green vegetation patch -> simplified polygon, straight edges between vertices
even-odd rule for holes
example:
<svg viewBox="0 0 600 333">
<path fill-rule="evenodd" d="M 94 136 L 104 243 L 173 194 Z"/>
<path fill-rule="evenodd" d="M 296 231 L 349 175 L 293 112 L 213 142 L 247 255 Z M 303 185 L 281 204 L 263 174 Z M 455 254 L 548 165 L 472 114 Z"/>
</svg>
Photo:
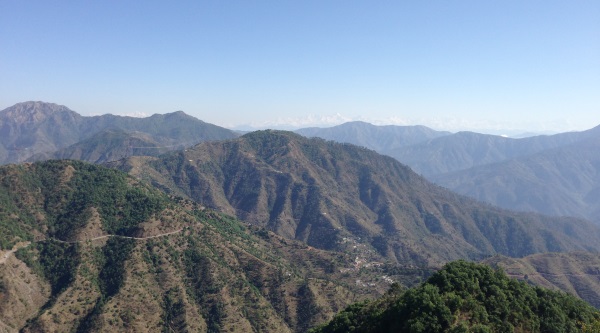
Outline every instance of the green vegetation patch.
<svg viewBox="0 0 600 333">
<path fill-rule="evenodd" d="M 600 319 L 600 312 L 581 300 L 567 294 L 530 286 L 523 282 L 508 278 L 502 271 L 493 269 L 487 266 L 461 261 L 457 261 L 448 264 L 419 287 L 371 302 L 352 305 L 339 314 L 329 323 L 312 331 L 314 333 L 357 332 L 522 332 L 580 332 L 584 325 L 591 326 Z"/>
<path fill-rule="evenodd" d="M 131 180 L 122 172 L 76 161 L 50 161 L 37 164 L 36 173 L 38 184 L 45 198 L 44 206 L 48 215 L 49 231 L 56 237 L 63 239 L 69 239 L 81 228 L 85 225 L 91 216 L 91 208 L 95 208 L 100 212 L 103 229 L 110 234 L 128 235 L 135 230 L 138 224 L 146 220 L 153 214 L 163 209 L 166 203 L 164 196 L 157 191 L 138 186 L 132 186 L 127 182 Z M 60 180 L 69 165 L 75 169 L 69 181 Z"/>
</svg>

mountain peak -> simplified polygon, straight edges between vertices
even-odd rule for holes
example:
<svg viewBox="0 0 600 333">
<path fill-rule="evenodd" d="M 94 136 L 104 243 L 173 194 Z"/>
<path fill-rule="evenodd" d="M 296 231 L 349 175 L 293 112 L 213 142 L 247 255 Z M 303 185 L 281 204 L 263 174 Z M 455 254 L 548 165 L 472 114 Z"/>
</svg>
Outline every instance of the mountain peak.
<svg viewBox="0 0 600 333">
<path fill-rule="evenodd" d="M 53 115 L 59 114 L 61 113 L 68 114 L 72 117 L 80 117 L 80 115 L 65 106 L 56 104 L 39 101 L 29 101 L 18 103 L 1 111 L 0 112 L 0 117 L 9 119 L 15 122 L 39 122 Z"/>
</svg>

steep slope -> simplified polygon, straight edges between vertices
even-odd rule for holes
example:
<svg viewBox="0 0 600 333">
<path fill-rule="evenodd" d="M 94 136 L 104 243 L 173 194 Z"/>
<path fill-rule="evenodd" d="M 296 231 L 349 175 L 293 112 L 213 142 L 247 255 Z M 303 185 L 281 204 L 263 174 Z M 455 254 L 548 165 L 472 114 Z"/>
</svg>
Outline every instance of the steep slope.
<svg viewBox="0 0 600 333">
<path fill-rule="evenodd" d="M 537 252 L 583 250 L 596 251 L 600 249 L 600 232 L 598 227 L 584 221 L 510 212 L 479 203 L 434 185 L 393 159 L 353 145 L 328 142 L 321 139 L 308 139 L 289 132 L 258 131 L 230 141 L 205 143 L 183 151 L 166 154 L 157 159 L 135 158 L 112 164 L 135 176 L 145 179 L 162 189 L 181 195 L 185 195 L 206 206 L 234 215 L 243 220 L 265 227 L 286 238 L 300 240 L 312 246 L 324 249 L 339 249 L 349 240 L 355 240 L 393 262 L 439 267 L 441 263 L 460 258 L 476 259 L 498 253 L 510 256 L 523 256 Z"/>
<path fill-rule="evenodd" d="M 509 278 L 500 271 L 495 271 L 486 266 L 458 261 L 448 264 L 419 287 L 403 292 L 393 290 L 385 297 L 377 301 L 352 305 L 337 316 L 328 324 L 312 331 L 314 333 L 385 332 L 555 332 L 595 332 L 600 324 L 600 312 L 580 300 L 568 295 L 530 286 Z"/>
<path fill-rule="evenodd" d="M 137 132 L 148 136 L 161 146 L 189 146 L 203 141 L 227 139 L 237 137 L 237 134 L 227 129 L 203 122 L 180 111 L 163 115 L 155 115 L 145 118 L 124 117 L 111 115 L 107 115 L 91 117 L 83 117 L 63 106 L 41 102 L 23 102 L 0 111 L 0 164 L 23 162 L 35 155 L 42 156 L 70 146 L 106 130 L 119 130 L 127 132 Z M 83 152 L 82 155 L 95 155 L 99 152 Z M 107 150 L 99 154 L 110 155 L 110 145 Z"/>
<path fill-rule="evenodd" d="M 328 128 L 305 128 L 296 130 L 295 132 L 307 137 L 317 137 L 344 143 L 350 143 L 355 145 L 365 147 L 380 152 L 388 151 L 396 148 L 410 146 L 421 142 L 451 134 L 450 132 L 438 131 L 433 130 L 424 126 L 376 126 L 368 123 L 355 121 Z"/>
<path fill-rule="evenodd" d="M 550 215 L 582 217 L 600 223 L 600 145 L 600 140 L 594 139 L 583 141 L 560 148 L 548 150 L 540 153 L 499 163 L 477 167 L 458 172 L 440 175 L 430 178 L 435 182 L 454 191 L 509 209 L 527 211 L 534 211 Z"/>
<path fill-rule="evenodd" d="M 434 139 L 407 147 L 398 148 L 382 152 L 408 165 L 417 172 L 428 177 L 450 172 L 462 170 L 481 165 L 500 162 L 509 159 L 537 153 L 546 150 L 565 146 L 576 142 L 600 137 L 600 126 L 589 130 L 580 132 L 563 133 L 549 136 L 538 136 L 519 139 L 515 139 L 469 132 L 462 132 Z"/>
<path fill-rule="evenodd" d="M 508 275 L 542 287 L 564 291 L 581 298 L 600 310 L 600 255 L 596 253 L 575 252 L 573 253 L 550 253 L 536 254 L 522 258 L 509 258 L 502 256 L 496 256 L 486 259 L 483 263 L 502 269 Z"/>
<path fill-rule="evenodd" d="M 369 281 L 368 270 L 343 269 L 355 266 L 354 256 L 318 250 L 297 242 L 284 239 L 262 229 L 248 227 L 233 219 L 181 199 L 172 199 L 118 171 L 74 161 L 51 161 L 47 162 L 0 167 L 0 329 L 9 332 L 71 331 L 86 332 L 128 331 L 275 332 L 299 332 L 326 320 L 353 300 L 368 297 L 387 287 L 389 283 L 381 279 Z M 354 282 L 358 279 L 369 282 L 368 288 Z"/>
</svg>

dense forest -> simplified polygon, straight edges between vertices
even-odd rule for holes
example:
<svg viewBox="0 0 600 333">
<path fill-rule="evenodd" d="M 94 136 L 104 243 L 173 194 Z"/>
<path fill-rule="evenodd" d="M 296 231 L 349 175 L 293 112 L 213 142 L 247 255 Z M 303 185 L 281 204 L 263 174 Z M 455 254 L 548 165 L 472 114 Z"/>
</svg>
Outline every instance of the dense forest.
<svg viewBox="0 0 600 333">
<path fill-rule="evenodd" d="M 403 291 L 396 285 L 383 297 L 375 301 L 369 301 L 353 304 L 340 313 L 329 323 L 311 331 L 311 333 L 375 332 L 547 332 L 598 332 L 600 321 L 600 312 L 581 300 L 567 294 L 531 286 L 523 282 L 508 278 L 501 270 L 495 270 L 487 266 L 463 261 L 456 261 L 448 264 L 418 287 Z"/>
</svg>

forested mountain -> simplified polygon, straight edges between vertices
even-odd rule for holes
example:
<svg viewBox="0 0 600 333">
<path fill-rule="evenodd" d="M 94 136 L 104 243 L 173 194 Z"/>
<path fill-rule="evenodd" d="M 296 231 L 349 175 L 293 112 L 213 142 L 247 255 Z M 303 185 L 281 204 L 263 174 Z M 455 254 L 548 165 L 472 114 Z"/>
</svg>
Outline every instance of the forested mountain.
<svg viewBox="0 0 600 333">
<path fill-rule="evenodd" d="M 286 238 L 300 240 L 314 247 L 334 250 L 346 245 L 349 240 L 355 241 L 388 260 L 428 267 L 461 258 L 477 259 L 497 253 L 513 256 L 523 256 L 538 252 L 579 250 L 596 251 L 600 249 L 600 228 L 582 220 L 510 212 L 477 202 L 432 184 L 396 160 L 356 146 L 305 138 L 289 132 L 273 131 L 257 131 L 229 141 L 203 143 L 183 151 L 168 153 L 158 158 L 134 158 L 112 164 L 169 192 L 189 197 L 204 205 L 236 216 L 245 221 L 265 227 Z"/>
<path fill-rule="evenodd" d="M 82 156 L 92 156 L 92 160 L 100 155 L 114 155 L 113 149 L 127 152 L 140 153 L 129 146 L 121 146 L 109 145 L 105 147 L 107 151 L 99 152 L 99 145 L 93 145 L 93 136 L 107 130 L 123 131 L 135 136 L 143 135 L 160 146 L 176 148 L 195 144 L 202 141 L 227 139 L 237 137 L 236 133 L 227 129 L 203 122 L 180 111 L 163 115 L 155 115 L 145 118 L 124 117 L 107 114 L 102 116 L 84 117 L 64 106 L 41 102 L 23 102 L 0 111 L 0 164 L 15 163 L 22 162 L 37 154 L 36 158 L 50 157 L 57 151 L 78 143 L 77 148 L 82 153 L 75 153 L 73 157 Z M 87 146 L 90 142 L 80 142 L 87 139 L 92 140 L 92 146 Z M 69 155 L 69 150 L 57 154 L 59 155 Z M 125 140 L 125 144 L 130 143 Z"/>
<path fill-rule="evenodd" d="M 600 253 L 574 252 L 572 253 L 543 253 L 531 255 L 523 258 L 511 258 L 503 256 L 494 256 L 483 261 L 485 264 L 500 268 L 510 277 L 517 278 L 542 287 L 564 291 L 581 298 L 600 310 Z"/>
<path fill-rule="evenodd" d="M 600 224 L 600 136 L 595 138 L 539 153 L 494 164 L 486 165 L 457 172 L 439 175 L 430 178 L 435 182 L 454 191 L 513 210 L 534 211 L 546 214 L 582 217 Z"/>
<path fill-rule="evenodd" d="M 297 133 L 307 137 L 319 137 L 327 140 L 331 140 L 344 143 L 350 143 L 359 146 L 365 147 L 379 152 L 383 152 L 398 148 L 412 145 L 432 139 L 452 134 L 450 132 L 438 131 L 433 130 L 424 126 L 377 126 L 364 122 L 356 121 L 346 123 L 328 128 L 305 128 L 294 131 Z"/>
<path fill-rule="evenodd" d="M 506 138 L 501 136 L 489 135 L 470 132 L 462 132 L 433 139 L 406 147 L 402 147 L 382 152 L 408 165 L 417 172 L 427 177 L 471 168 L 477 166 L 499 162 L 544 151 L 550 149 L 566 146 L 577 142 L 600 137 L 600 126 L 581 132 L 570 132 L 547 136 L 537 136 L 519 139 Z"/>
<path fill-rule="evenodd" d="M 448 264 L 419 287 L 405 291 L 392 289 L 386 296 L 376 301 L 354 304 L 339 314 L 328 324 L 312 331 L 312 333 L 429 332 L 566 332 L 596 332 L 600 327 L 600 312 L 584 302 L 572 296 L 539 288 L 532 287 L 523 282 L 508 278 L 503 272 L 481 265 L 459 261 Z"/>
<path fill-rule="evenodd" d="M 328 319 L 351 302 L 375 295 L 389 287 L 389 282 L 374 275 L 383 274 L 381 268 L 355 269 L 355 255 L 318 250 L 296 241 L 287 240 L 263 229 L 247 226 L 234 219 L 182 199 L 174 199 L 115 170 L 75 161 L 49 161 L 40 163 L 0 166 L 0 331 L 7 332 L 107 332 L 111 331 L 301 332 Z"/>
</svg>

